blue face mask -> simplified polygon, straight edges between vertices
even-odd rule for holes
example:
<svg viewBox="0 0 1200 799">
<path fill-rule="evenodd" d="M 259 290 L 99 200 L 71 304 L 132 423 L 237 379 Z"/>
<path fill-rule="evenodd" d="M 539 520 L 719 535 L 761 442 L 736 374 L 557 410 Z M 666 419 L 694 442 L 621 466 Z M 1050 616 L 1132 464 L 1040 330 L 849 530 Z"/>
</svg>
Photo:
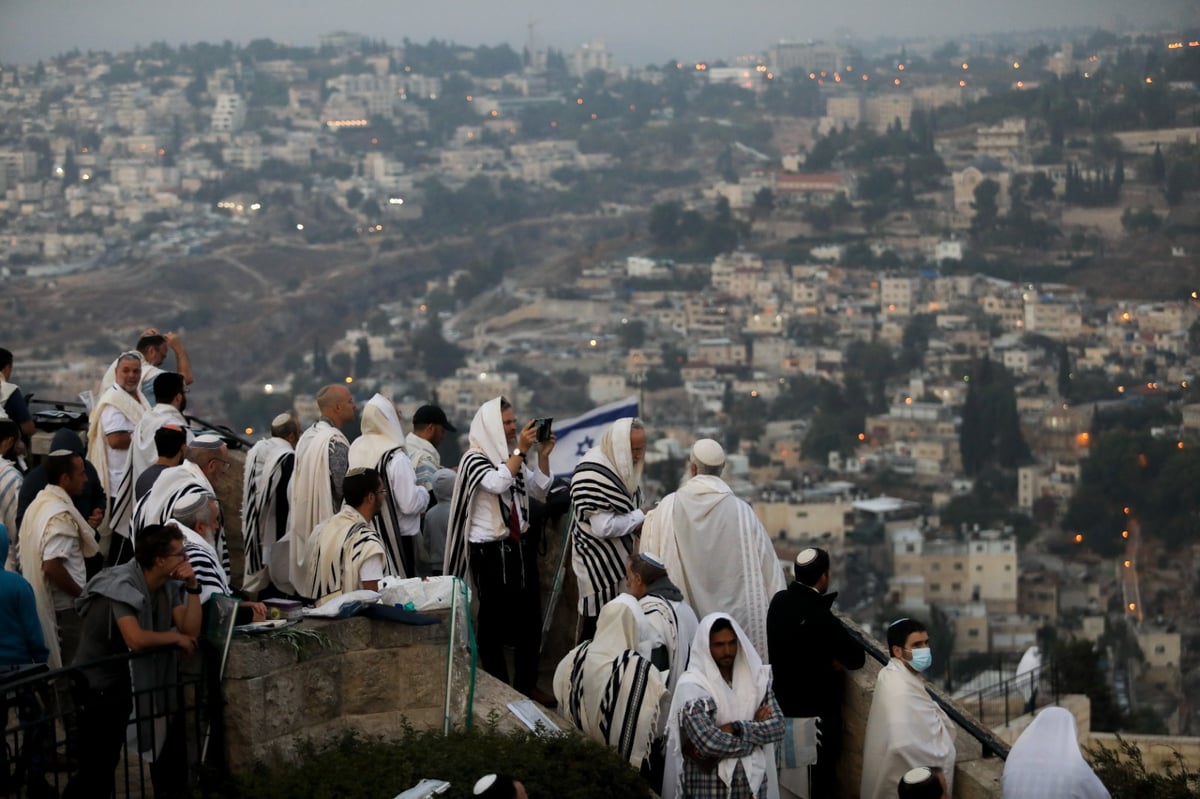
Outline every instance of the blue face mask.
<svg viewBox="0 0 1200 799">
<path fill-rule="evenodd" d="M 917 672 L 923 672 L 929 668 L 932 662 L 932 653 L 930 647 L 912 649 L 912 658 L 909 665 Z"/>
</svg>

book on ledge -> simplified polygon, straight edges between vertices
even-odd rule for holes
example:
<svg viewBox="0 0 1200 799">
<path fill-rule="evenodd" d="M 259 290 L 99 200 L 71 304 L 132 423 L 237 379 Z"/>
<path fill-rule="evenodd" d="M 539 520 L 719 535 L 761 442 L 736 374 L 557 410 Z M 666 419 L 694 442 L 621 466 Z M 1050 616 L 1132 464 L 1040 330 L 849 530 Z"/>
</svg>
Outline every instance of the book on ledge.
<svg viewBox="0 0 1200 799">
<path fill-rule="evenodd" d="M 560 728 L 551 720 L 532 699 L 523 699 L 518 701 L 508 703 L 507 707 L 528 729 L 540 735 L 547 735 L 560 732 Z"/>
</svg>

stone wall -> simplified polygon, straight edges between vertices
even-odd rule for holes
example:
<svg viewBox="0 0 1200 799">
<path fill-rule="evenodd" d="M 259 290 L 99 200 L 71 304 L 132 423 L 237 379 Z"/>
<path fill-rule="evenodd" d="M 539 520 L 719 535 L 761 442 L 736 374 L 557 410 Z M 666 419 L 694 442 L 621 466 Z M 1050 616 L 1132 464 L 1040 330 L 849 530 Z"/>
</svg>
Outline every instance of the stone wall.
<svg viewBox="0 0 1200 799">
<path fill-rule="evenodd" d="M 236 772 L 258 762 L 292 761 L 300 744 L 309 739 L 321 740 L 349 731 L 386 738 L 399 737 L 405 720 L 419 728 L 441 728 L 446 687 L 445 675 L 449 613 L 432 613 L 443 620 L 439 625 L 415 626 L 358 618 L 333 621 L 307 619 L 297 629 L 310 629 L 325 635 L 333 646 L 325 647 L 306 641 L 299 651 L 280 636 L 238 637 L 232 642 L 223 685 L 226 741 L 229 767 Z"/>
<path fill-rule="evenodd" d="M 298 650 L 280 636 L 238 637 L 232 643 L 223 686 L 228 764 L 232 771 L 242 771 L 257 762 L 290 762 L 296 758 L 299 745 L 311 739 L 319 742 L 347 731 L 390 740 L 400 737 L 406 722 L 419 729 L 441 729 L 443 723 L 449 612 L 433 612 L 443 623 L 424 627 L 359 618 L 340 620 L 305 620 L 298 629 L 310 629 L 328 637 L 329 647 L 307 642 Z M 525 729 L 506 705 L 525 698 L 479 669 L 476 676 L 473 721 L 475 726 L 492 724 L 500 731 Z M 549 710 L 544 713 L 562 729 L 571 729 L 570 724 Z"/>
</svg>

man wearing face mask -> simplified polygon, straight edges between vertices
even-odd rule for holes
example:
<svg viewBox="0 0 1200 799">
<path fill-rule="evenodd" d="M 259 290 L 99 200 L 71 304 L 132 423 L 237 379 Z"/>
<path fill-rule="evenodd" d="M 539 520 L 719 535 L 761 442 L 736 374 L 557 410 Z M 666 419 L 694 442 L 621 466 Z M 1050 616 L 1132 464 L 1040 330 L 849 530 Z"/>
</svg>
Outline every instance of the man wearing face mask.
<svg viewBox="0 0 1200 799">
<path fill-rule="evenodd" d="M 844 671 L 860 669 L 864 664 L 865 652 L 831 611 L 837 592 L 827 593 L 830 581 L 830 558 L 827 551 L 817 548 L 805 548 L 795 559 L 795 581 L 773 597 L 767 616 L 767 635 L 772 656 L 776 697 L 785 716 L 789 718 L 817 718 L 820 735 L 816 763 L 811 772 L 811 796 L 840 796 L 835 784 L 837 759 L 841 750 L 842 735 L 841 712 L 844 689 Z M 781 795 L 790 797 L 791 775 L 781 774 Z"/>
<path fill-rule="evenodd" d="M 948 717 L 926 692 L 921 674 L 933 663 L 929 635 L 925 625 L 913 619 L 902 618 L 888 627 L 887 638 L 891 659 L 878 675 L 865 735 L 860 796 L 864 799 L 882 799 L 895 796 L 897 783 L 909 769 L 921 766 L 941 768 L 947 780 L 947 794 L 951 795 L 955 761 L 954 729 Z"/>
</svg>

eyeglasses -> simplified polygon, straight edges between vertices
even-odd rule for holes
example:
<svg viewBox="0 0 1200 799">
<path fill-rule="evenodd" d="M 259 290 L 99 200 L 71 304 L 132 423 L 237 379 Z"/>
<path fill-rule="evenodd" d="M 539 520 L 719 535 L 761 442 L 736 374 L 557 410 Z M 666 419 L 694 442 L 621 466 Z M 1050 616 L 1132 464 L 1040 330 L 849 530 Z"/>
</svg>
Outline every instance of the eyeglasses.
<svg viewBox="0 0 1200 799">
<path fill-rule="evenodd" d="M 164 556 L 163 555 L 164 559 L 179 558 L 186 558 L 186 552 L 182 549 L 178 550 L 180 551 L 170 553 Z"/>
<path fill-rule="evenodd" d="M 378 489 L 374 493 L 378 496 L 387 496 L 389 492 L 386 486 Z"/>
</svg>

